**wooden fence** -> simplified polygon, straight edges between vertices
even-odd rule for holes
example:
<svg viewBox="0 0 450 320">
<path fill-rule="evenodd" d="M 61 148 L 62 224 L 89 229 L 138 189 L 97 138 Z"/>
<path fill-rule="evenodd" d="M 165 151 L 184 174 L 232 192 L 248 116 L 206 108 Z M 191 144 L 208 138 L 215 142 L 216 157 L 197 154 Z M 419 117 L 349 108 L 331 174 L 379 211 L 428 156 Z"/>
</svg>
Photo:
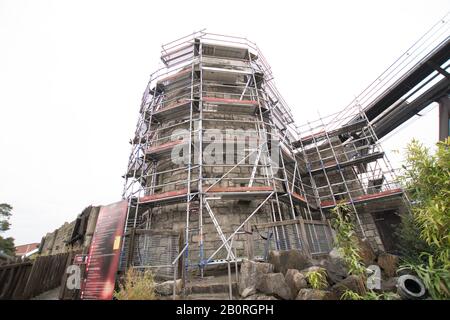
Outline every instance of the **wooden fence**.
<svg viewBox="0 0 450 320">
<path fill-rule="evenodd" d="M 68 275 L 69 274 L 65 273 L 62 276 L 61 283 L 61 287 L 59 293 L 59 300 L 75 300 L 80 299 L 80 289 L 69 289 L 66 284 L 68 279 Z M 76 255 L 81 253 L 83 251 L 79 250 L 81 251 L 75 251 L 71 252 L 67 259 L 66 267 L 66 271 L 68 266 L 74 264 L 74 260 Z M 80 275 L 81 279 L 84 279 L 85 275 L 85 264 L 77 264 L 80 268 Z"/>
<path fill-rule="evenodd" d="M 24 299 L 24 293 L 26 286 L 31 270 L 33 266 L 33 262 L 29 261 L 28 262 L 16 263 L 5 265 L 0 266 L 0 300 L 11 299 Z"/>
<path fill-rule="evenodd" d="M 7 265 L 0 266 L 0 300 L 13 299 L 29 299 L 49 290 L 56 288 L 60 286 L 67 266 L 72 260 L 72 253 L 64 253 L 50 256 L 42 256 L 33 261 L 29 261 Z"/>
</svg>

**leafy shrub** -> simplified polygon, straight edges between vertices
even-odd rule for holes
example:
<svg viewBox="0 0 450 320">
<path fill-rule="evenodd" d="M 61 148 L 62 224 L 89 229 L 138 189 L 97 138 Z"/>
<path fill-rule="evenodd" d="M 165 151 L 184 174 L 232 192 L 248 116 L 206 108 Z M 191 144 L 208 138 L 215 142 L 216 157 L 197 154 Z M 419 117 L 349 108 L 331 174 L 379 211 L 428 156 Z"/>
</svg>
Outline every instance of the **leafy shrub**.
<svg viewBox="0 0 450 320">
<path fill-rule="evenodd" d="M 329 286 L 328 285 L 328 284 L 325 270 L 321 269 L 317 270 L 307 272 L 306 277 L 308 282 L 313 289 L 320 289 L 318 290 L 324 289 Z"/>
<path fill-rule="evenodd" d="M 400 233 L 408 235 L 404 237 L 405 243 L 400 243 L 405 253 L 403 258 L 405 262 L 401 269 L 410 269 L 420 277 L 433 299 L 450 299 L 450 174 L 450 139 L 437 143 L 437 152 L 432 156 L 428 149 L 414 139 L 407 147 L 406 158 L 401 179 L 412 201 L 412 217 L 410 222 L 411 226 L 402 226 Z M 419 233 L 418 242 L 410 241 L 415 232 Z"/>
<path fill-rule="evenodd" d="M 450 289 L 450 272 L 449 268 L 441 263 L 435 263 L 433 255 L 427 253 L 421 254 L 421 258 L 426 258 L 429 260 L 425 263 L 408 262 L 407 259 L 402 265 L 399 270 L 405 270 L 407 269 L 412 271 L 422 280 L 424 285 L 427 289 L 431 297 L 438 300 L 443 299 L 450 299 L 449 287 Z"/>
<path fill-rule="evenodd" d="M 407 214 L 401 216 L 401 222 L 398 229 L 395 231 L 396 237 L 398 241 L 398 253 L 404 260 L 418 264 L 427 262 L 424 256 L 420 257 L 422 253 L 427 253 L 432 254 L 433 252 L 432 248 L 421 238 L 420 234 L 420 230 L 415 221 L 413 215 Z"/>
<path fill-rule="evenodd" d="M 334 214 L 334 218 L 332 222 L 336 235 L 336 239 L 335 244 L 337 248 L 342 255 L 350 274 L 356 275 L 365 276 L 366 269 L 362 262 L 362 259 L 359 252 L 359 243 L 356 235 L 352 213 L 348 206 L 344 204 L 338 204 L 332 211 Z"/>
<path fill-rule="evenodd" d="M 119 291 L 114 291 L 114 297 L 118 300 L 155 300 L 155 284 L 153 275 L 151 271 L 140 272 L 132 268 L 129 268 L 125 276 L 124 282 L 119 285 Z"/>
</svg>

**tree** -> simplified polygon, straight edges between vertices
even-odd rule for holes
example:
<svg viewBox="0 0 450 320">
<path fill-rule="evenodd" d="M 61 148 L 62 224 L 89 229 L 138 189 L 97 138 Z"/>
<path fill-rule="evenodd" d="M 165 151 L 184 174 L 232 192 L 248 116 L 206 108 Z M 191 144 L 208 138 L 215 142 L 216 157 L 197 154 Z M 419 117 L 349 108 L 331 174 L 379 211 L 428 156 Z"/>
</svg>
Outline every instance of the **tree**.
<svg viewBox="0 0 450 320">
<path fill-rule="evenodd" d="M 0 232 L 4 232 L 10 229 L 10 224 L 9 220 L 12 214 L 12 206 L 6 203 L 2 203 L 1 205 L 0 203 Z M 12 237 L 4 238 L 0 235 L 0 251 L 1 251 L 8 255 L 13 256 L 15 255 L 15 249 L 14 240 Z"/>
<path fill-rule="evenodd" d="M 405 236 L 400 238 L 400 245 L 404 247 L 403 252 L 408 252 L 404 268 L 411 269 L 422 279 L 433 299 L 450 299 L 450 173 L 450 138 L 442 142 L 437 143 L 437 149 L 434 155 L 418 141 L 414 140 L 408 145 L 405 162 L 401 179 L 412 202 L 412 219 L 403 223 L 400 232 Z M 409 257 L 415 249 L 419 249 L 415 252 L 416 260 Z M 415 233 L 419 235 L 417 242 L 413 241 Z"/>
</svg>

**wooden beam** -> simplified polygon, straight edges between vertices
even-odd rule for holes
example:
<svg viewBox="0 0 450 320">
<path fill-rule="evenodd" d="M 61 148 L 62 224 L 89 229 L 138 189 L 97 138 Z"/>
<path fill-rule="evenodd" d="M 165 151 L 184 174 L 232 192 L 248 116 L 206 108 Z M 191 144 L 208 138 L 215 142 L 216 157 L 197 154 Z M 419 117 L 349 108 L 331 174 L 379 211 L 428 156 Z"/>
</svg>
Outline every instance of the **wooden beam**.
<svg viewBox="0 0 450 320">
<path fill-rule="evenodd" d="M 311 257 L 311 248 L 310 248 L 306 233 L 305 222 L 303 218 L 301 216 L 299 220 L 301 231 L 301 236 L 303 244 L 303 253 L 304 251 L 307 255 L 307 256 Z"/>
</svg>

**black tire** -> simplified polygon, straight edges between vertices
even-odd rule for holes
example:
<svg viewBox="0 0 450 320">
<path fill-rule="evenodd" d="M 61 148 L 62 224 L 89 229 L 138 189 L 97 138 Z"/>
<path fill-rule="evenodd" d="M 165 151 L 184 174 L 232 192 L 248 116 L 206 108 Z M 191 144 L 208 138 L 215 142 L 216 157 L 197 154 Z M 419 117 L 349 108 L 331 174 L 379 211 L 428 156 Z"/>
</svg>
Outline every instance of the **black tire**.
<svg viewBox="0 0 450 320">
<path fill-rule="evenodd" d="M 403 275 L 398 278 L 397 283 L 397 292 L 402 299 L 413 300 L 425 299 L 426 290 L 421 280 L 415 276 L 411 275 Z"/>
</svg>

